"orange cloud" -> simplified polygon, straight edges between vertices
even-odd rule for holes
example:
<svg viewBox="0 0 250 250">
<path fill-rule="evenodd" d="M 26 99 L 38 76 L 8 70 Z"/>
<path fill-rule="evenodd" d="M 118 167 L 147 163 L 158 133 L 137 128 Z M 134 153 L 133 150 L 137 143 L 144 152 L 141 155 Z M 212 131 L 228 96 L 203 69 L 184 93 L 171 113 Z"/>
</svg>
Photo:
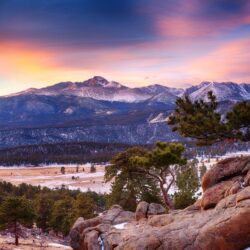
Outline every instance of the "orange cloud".
<svg viewBox="0 0 250 250">
<path fill-rule="evenodd" d="M 102 75 L 111 80 L 116 80 L 129 85 L 133 87 L 148 84 L 157 83 L 166 84 L 170 86 L 183 86 L 185 82 L 191 84 L 205 80 L 228 81 L 250 81 L 250 54 L 249 49 L 250 39 L 244 39 L 217 45 L 218 42 L 204 41 L 186 39 L 184 44 L 180 39 L 174 40 L 165 40 L 154 42 L 145 43 L 140 45 L 119 47 L 120 48 L 79 49 L 75 48 L 51 50 L 28 44 L 3 42 L 0 43 L 0 95 L 16 92 L 31 87 L 43 87 L 57 82 L 70 80 L 75 81 L 82 81 L 95 75 Z M 191 34 L 189 33 L 175 34 L 173 29 L 173 35 L 181 36 Z M 204 55 L 204 51 L 210 51 L 213 46 L 217 46 L 209 53 Z M 174 25 L 186 25 L 181 22 Z"/>
<path fill-rule="evenodd" d="M 0 94 L 4 94 L 11 93 L 17 91 L 22 90 L 29 87 L 42 87 L 46 84 L 54 83 L 59 81 L 71 79 L 72 75 L 76 78 L 80 78 L 80 73 L 82 77 L 86 71 L 77 69 L 69 69 L 65 67 L 57 61 L 57 53 L 45 50 L 40 48 L 40 49 L 33 47 L 28 44 L 21 43 L 1 42 L 0 45 L 0 77 Z"/>
</svg>

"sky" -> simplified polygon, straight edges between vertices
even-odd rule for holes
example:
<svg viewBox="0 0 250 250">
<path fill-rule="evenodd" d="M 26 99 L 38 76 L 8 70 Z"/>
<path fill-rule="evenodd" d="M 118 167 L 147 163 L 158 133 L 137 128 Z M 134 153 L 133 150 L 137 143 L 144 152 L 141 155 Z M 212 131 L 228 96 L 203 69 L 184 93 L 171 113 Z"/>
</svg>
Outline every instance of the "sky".
<svg viewBox="0 0 250 250">
<path fill-rule="evenodd" d="M 131 87 L 143 86 L 156 83 L 174 87 L 184 87 L 197 84 L 203 81 L 217 81 L 250 82 L 250 0 L 98 0 L 0 0 L 0 96 L 33 87 L 39 88 L 63 81 L 82 81 L 96 75 L 102 76 L 110 80 L 115 80 Z"/>
</svg>

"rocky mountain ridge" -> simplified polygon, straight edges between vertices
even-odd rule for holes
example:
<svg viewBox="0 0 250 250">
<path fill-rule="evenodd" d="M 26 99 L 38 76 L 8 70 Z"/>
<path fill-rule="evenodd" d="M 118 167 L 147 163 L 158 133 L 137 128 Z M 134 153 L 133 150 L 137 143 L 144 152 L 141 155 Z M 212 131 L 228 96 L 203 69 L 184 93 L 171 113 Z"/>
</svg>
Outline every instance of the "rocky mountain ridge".
<svg viewBox="0 0 250 250">
<path fill-rule="evenodd" d="M 213 90 L 220 102 L 219 111 L 223 113 L 229 110 L 235 102 L 245 100 L 250 100 L 250 84 L 218 83 L 211 83 L 205 82 L 197 86 L 192 87 L 185 90 L 176 88 L 171 88 L 157 84 L 139 88 L 130 88 L 113 81 L 109 81 L 101 77 L 95 77 L 86 81 L 77 83 L 69 82 L 65 82 L 44 88 L 40 89 L 31 89 L 8 96 L 0 97 L 0 148 L 51 143 L 86 141 L 113 143 L 142 144 L 153 143 L 158 140 L 175 140 L 180 138 L 176 133 L 172 133 L 170 128 L 166 124 L 166 120 L 170 113 L 174 110 L 176 99 L 188 93 L 192 99 L 205 98 L 207 91 Z"/>
<path fill-rule="evenodd" d="M 82 82 L 62 82 L 54 85 L 39 89 L 33 88 L 10 95 L 8 96 L 33 95 L 58 96 L 62 95 L 92 98 L 98 100 L 124 102 L 140 102 L 154 98 L 155 99 L 157 95 L 162 94 L 168 95 L 169 98 L 175 98 L 185 95 L 189 95 L 193 101 L 201 98 L 206 100 L 206 95 L 208 91 L 213 91 L 216 95 L 219 101 L 230 100 L 236 101 L 250 99 L 250 84 L 243 83 L 239 84 L 231 82 L 203 82 L 198 85 L 186 88 L 187 89 L 179 88 L 173 88 L 158 84 L 155 84 L 144 87 L 131 88 L 114 81 L 110 81 L 100 76 L 94 76 L 94 77 Z"/>
</svg>

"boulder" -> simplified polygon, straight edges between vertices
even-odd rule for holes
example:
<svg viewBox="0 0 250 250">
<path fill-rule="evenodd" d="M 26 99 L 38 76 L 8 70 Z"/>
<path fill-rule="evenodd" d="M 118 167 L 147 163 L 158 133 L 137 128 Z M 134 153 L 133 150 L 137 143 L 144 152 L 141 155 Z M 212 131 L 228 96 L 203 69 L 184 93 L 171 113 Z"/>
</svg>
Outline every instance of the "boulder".
<svg viewBox="0 0 250 250">
<path fill-rule="evenodd" d="M 166 208 L 165 208 L 160 204 L 154 203 L 150 203 L 148 209 L 147 213 L 147 217 L 151 216 L 152 215 L 156 215 L 165 214 L 166 212 Z"/>
<path fill-rule="evenodd" d="M 195 203 L 191 205 L 184 209 L 187 210 L 191 211 L 194 210 L 200 210 L 202 206 L 201 205 L 202 200 L 200 199 L 198 199 Z"/>
<path fill-rule="evenodd" d="M 170 214 L 165 215 L 165 214 L 163 215 L 153 216 L 148 220 L 148 224 L 152 226 L 157 227 L 168 225 L 174 221 L 174 216 Z"/>
<path fill-rule="evenodd" d="M 70 244 L 74 250 L 79 250 L 83 249 L 82 245 L 83 245 L 85 234 L 84 235 L 84 230 L 94 227 L 102 223 L 102 221 L 103 217 L 101 216 L 95 218 L 87 220 L 83 220 L 81 223 L 79 218 L 72 228 L 69 235 L 70 237 Z"/>
<path fill-rule="evenodd" d="M 89 250 L 100 250 L 100 244 L 98 239 L 99 237 L 99 233 L 97 231 L 93 230 L 89 232 L 85 235 L 84 242 L 84 249 Z"/>
<path fill-rule="evenodd" d="M 119 215 L 115 218 L 114 219 L 112 222 L 112 224 L 117 225 L 115 224 L 120 224 L 126 222 L 128 222 L 134 220 L 135 214 L 135 213 L 128 211 L 121 211 Z"/>
<path fill-rule="evenodd" d="M 236 198 L 236 202 L 238 203 L 244 200 L 249 200 L 250 198 L 250 186 L 247 187 L 237 194 Z"/>
<path fill-rule="evenodd" d="M 244 183 L 247 187 L 248 186 L 250 185 L 250 170 L 248 170 L 247 174 L 244 179 Z"/>
<path fill-rule="evenodd" d="M 146 219 L 147 218 L 147 214 L 149 206 L 149 203 L 143 201 L 141 202 L 137 205 L 137 206 L 135 214 L 135 219 L 138 221 L 142 219 Z"/>
<path fill-rule="evenodd" d="M 235 158 L 231 158 L 220 161 L 219 163 L 213 166 L 210 170 L 205 173 L 202 179 L 202 185 L 203 191 L 205 191 L 210 187 L 216 184 L 221 181 L 232 178 L 234 176 L 243 174 L 249 170 L 250 166 L 250 157 L 237 157 Z"/>
<path fill-rule="evenodd" d="M 207 209 L 215 207 L 217 203 L 225 197 L 229 190 L 233 187 L 234 183 L 233 181 L 226 181 L 219 183 L 212 187 L 206 190 L 202 197 L 201 202 L 201 206 L 203 209 Z"/>
<path fill-rule="evenodd" d="M 119 223 L 128 222 L 134 220 L 134 213 L 128 211 L 124 211 L 119 205 L 114 205 L 107 211 L 102 215 L 92 219 L 86 220 L 79 218 L 74 224 L 70 232 L 70 244 L 74 250 L 90 249 L 86 247 L 90 244 L 87 242 L 93 242 L 97 240 L 100 235 L 110 231 L 112 225 L 121 224 Z M 94 233 L 90 232 L 94 231 Z M 95 245 L 97 246 L 97 242 Z"/>
<path fill-rule="evenodd" d="M 109 210 L 104 214 L 103 219 L 103 223 L 109 224 L 113 224 L 112 223 L 120 214 L 123 210 L 121 206 L 117 205 L 115 205 L 111 207 L 110 210 Z"/>
<path fill-rule="evenodd" d="M 236 196 L 237 195 L 234 194 L 230 195 L 218 202 L 217 206 L 216 204 L 216 209 L 225 209 L 230 207 L 234 207 L 236 204 Z"/>
</svg>

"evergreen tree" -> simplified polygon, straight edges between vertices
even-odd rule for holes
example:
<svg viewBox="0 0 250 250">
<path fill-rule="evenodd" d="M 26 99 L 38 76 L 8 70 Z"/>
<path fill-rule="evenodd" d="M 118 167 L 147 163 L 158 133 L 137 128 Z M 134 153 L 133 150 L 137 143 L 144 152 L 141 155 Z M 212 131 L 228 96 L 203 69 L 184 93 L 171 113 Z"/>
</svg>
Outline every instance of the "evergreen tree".
<svg viewBox="0 0 250 250">
<path fill-rule="evenodd" d="M 10 229 L 14 232 L 15 236 L 15 244 L 18 245 L 18 241 L 20 232 L 20 228 L 19 225 L 21 224 L 25 226 L 32 226 L 35 216 L 34 211 L 32 205 L 27 199 L 19 197 L 7 197 L 3 202 L 0 207 L 0 227 L 3 229 L 9 228 Z"/>
<path fill-rule="evenodd" d="M 204 163 L 203 162 L 200 168 L 200 179 L 202 179 L 202 178 L 206 172 L 207 170 L 207 169 Z"/>
<path fill-rule="evenodd" d="M 77 197 L 73 204 L 73 208 L 72 209 L 74 218 L 77 219 L 77 218 L 82 217 L 85 219 L 93 218 L 96 214 L 95 213 L 96 209 L 96 205 L 94 199 L 87 193 L 80 193 Z"/>
<path fill-rule="evenodd" d="M 95 173 L 96 172 L 96 168 L 94 164 L 91 164 L 90 171 L 90 173 Z"/>
<path fill-rule="evenodd" d="M 224 138 L 224 134 L 227 133 L 226 128 L 221 121 L 221 115 L 216 112 L 217 105 L 216 98 L 212 92 L 208 92 L 208 96 L 209 102 L 207 103 L 202 100 L 196 101 L 193 103 L 187 95 L 184 99 L 181 98 L 177 99 L 175 112 L 169 117 L 168 124 L 173 126 L 173 131 L 178 131 L 182 136 L 187 137 L 193 138 L 197 140 L 197 144 L 201 145 L 206 144 L 211 144 L 219 139 Z"/>
<path fill-rule="evenodd" d="M 67 235 L 69 232 L 73 222 L 72 217 L 72 211 L 73 203 L 73 199 L 69 197 L 65 197 L 63 200 L 59 200 L 55 202 L 53 207 L 52 210 L 50 222 L 50 225 L 56 233 L 60 232 L 64 234 L 65 235 Z"/>
<path fill-rule="evenodd" d="M 179 143 L 169 143 L 157 142 L 155 148 L 151 151 L 147 152 L 147 154 L 143 156 L 137 156 L 132 158 L 132 162 L 137 165 L 137 172 L 143 176 L 147 176 L 152 178 L 158 182 L 162 195 L 165 204 L 168 209 L 173 209 L 174 205 L 171 198 L 170 199 L 169 193 L 170 189 L 175 182 L 175 171 L 182 165 L 186 164 L 186 159 L 182 155 L 184 151 L 184 146 Z"/>
<path fill-rule="evenodd" d="M 49 223 L 51 216 L 53 204 L 54 202 L 52 198 L 49 194 L 39 194 L 36 198 L 34 202 L 34 206 L 36 214 L 36 221 L 37 227 L 41 228 L 44 231 L 48 230 L 49 226 Z"/>
<path fill-rule="evenodd" d="M 188 206 L 194 203 L 196 199 L 195 194 L 198 190 L 199 186 L 199 182 L 198 177 L 197 170 L 195 167 L 191 166 L 186 166 L 185 168 L 181 169 L 177 175 L 176 181 L 176 185 L 179 191 L 175 193 L 174 198 L 175 208 L 180 209 L 186 208 Z"/>
<path fill-rule="evenodd" d="M 63 165 L 60 170 L 61 172 L 61 174 L 65 174 L 65 167 Z"/>
<path fill-rule="evenodd" d="M 172 185 L 175 181 L 175 171 L 179 166 L 186 163 L 186 159 L 181 156 L 185 148 L 181 144 L 175 143 L 166 143 L 158 142 L 155 147 L 152 151 L 147 151 L 143 149 L 139 148 L 133 148 L 128 150 L 114 158 L 115 165 L 111 168 L 107 168 L 106 176 L 107 180 L 111 180 L 114 177 L 118 175 L 119 176 L 118 181 L 122 182 L 123 179 L 126 179 L 126 185 L 123 185 L 126 191 L 130 191 L 128 194 L 131 196 L 136 194 L 140 191 L 153 184 L 157 187 L 159 187 L 161 191 L 164 203 L 165 203 L 166 207 L 172 209 L 173 205 L 168 193 Z M 171 178 L 170 182 L 167 181 L 167 177 Z M 150 188 L 151 192 L 155 188 Z M 144 182 L 147 181 L 147 184 Z"/>
<path fill-rule="evenodd" d="M 149 202 L 160 202 L 159 191 L 156 181 L 150 176 L 143 176 L 141 173 L 137 172 L 137 168 L 133 162 L 131 161 L 131 157 L 138 156 L 144 156 L 147 152 L 146 150 L 140 147 L 133 147 L 117 155 L 113 158 L 111 162 L 111 166 L 107 167 L 105 171 L 105 180 L 110 181 L 114 179 L 111 192 L 107 197 L 108 206 L 115 204 L 120 204 L 124 209 L 134 211 L 138 202 L 143 200 Z"/>
<path fill-rule="evenodd" d="M 221 114 L 217 112 L 218 104 L 216 100 L 216 96 L 210 91 L 208 94 L 208 102 L 200 100 L 194 102 L 187 96 L 177 99 L 175 112 L 169 117 L 168 124 L 173 126 L 172 130 L 179 132 L 182 136 L 196 139 L 197 145 L 209 145 L 227 139 L 231 139 L 250 140 L 250 102 L 241 102 L 236 104 L 233 108 L 231 112 L 227 113 L 226 117 L 223 121 Z"/>
<path fill-rule="evenodd" d="M 228 126 L 234 137 L 238 138 L 242 140 L 249 141 L 250 139 L 250 102 L 243 101 L 245 102 L 242 102 L 236 103 L 231 112 L 227 113 L 226 117 L 228 122 Z"/>
</svg>

